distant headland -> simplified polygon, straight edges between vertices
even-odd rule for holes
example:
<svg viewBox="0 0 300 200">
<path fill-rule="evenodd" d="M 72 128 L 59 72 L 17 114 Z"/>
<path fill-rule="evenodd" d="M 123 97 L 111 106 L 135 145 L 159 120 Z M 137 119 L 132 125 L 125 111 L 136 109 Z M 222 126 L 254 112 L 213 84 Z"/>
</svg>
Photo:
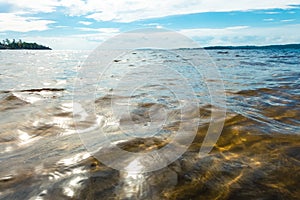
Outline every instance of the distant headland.
<svg viewBox="0 0 300 200">
<path fill-rule="evenodd" d="M 282 45 L 276 45 L 258 46 L 251 45 L 245 46 L 214 46 L 204 47 L 204 49 L 209 50 L 238 50 L 255 49 L 300 49 L 300 44 L 284 44 Z"/>
<path fill-rule="evenodd" d="M 0 43 L 0 50 L 6 49 L 10 49 L 14 50 L 15 49 L 20 49 L 37 50 L 53 50 L 49 47 L 45 46 L 35 43 L 31 43 L 25 42 L 21 40 L 16 41 L 14 38 L 11 42 L 9 39 L 6 39 L 1 42 Z"/>
</svg>

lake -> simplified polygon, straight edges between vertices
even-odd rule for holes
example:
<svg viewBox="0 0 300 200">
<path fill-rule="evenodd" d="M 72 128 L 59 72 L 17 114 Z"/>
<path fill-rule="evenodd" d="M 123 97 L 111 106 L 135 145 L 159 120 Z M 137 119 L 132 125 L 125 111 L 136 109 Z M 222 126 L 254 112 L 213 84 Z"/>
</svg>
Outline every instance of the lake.
<svg viewBox="0 0 300 200">
<path fill-rule="evenodd" d="M 84 74 L 85 62 L 91 51 L 55 51 L 5 50 L 0 52 L 0 199 L 299 199 L 300 192 L 300 49 L 207 50 L 208 54 L 217 68 L 225 88 L 226 106 L 212 100 L 209 85 L 215 82 L 211 79 L 204 79 L 201 73 L 209 69 L 204 58 L 198 72 L 187 59 L 177 56 L 176 52 L 181 55 L 201 56 L 200 49 L 181 49 L 172 54 L 163 51 L 145 50 L 136 50 L 113 61 L 108 70 L 98 69 L 96 64 L 88 73 L 94 74 L 95 81 L 90 81 L 88 74 Z M 211 121 L 211 114 L 226 109 L 226 116 L 223 129 L 211 152 L 204 155 L 198 154 L 203 142 Z M 170 146 L 173 151 L 166 154 L 172 156 L 178 154 L 176 158 L 170 158 L 164 167 L 144 173 L 136 156 L 159 150 Z M 124 152 L 129 152 L 130 156 L 120 159 L 115 150 L 116 146 Z M 154 166 L 166 158 L 154 157 L 149 164 Z M 181 133 L 179 140 L 173 140 L 177 132 Z M 181 141 L 188 141 L 186 148 L 182 147 Z M 126 167 L 137 170 L 128 171 Z M 125 112 L 129 106 L 129 115 Z M 119 166 L 125 170 L 117 170 Z M 86 80 L 80 79 L 86 75 Z"/>
</svg>

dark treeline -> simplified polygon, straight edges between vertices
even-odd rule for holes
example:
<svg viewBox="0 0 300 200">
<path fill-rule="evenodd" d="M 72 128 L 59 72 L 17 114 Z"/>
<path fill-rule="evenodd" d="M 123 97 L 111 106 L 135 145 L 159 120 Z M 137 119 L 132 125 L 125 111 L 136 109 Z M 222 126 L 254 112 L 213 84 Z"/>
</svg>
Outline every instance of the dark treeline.
<svg viewBox="0 0 300 200">
<path fill-rule="evenodd" d="M 211 50 L 215 50 L 213 49 L 220 50 L 229 50 L 234 49 L 238 50 L 255 49 L 300 49 L 300 44 L 286 44 L 282 45 L 277 45 L 259 46 L 218 46 L 204 47 L 204 49 Z"/>
<path fill-rule="evenodd" d="M 11 42 L 9 39 L 6 39 L 1 42 L 0 43 L 0 49 L 30 49 L 43 50 L 41 49 L 47 50 L 51 50 L 51 48 L 41 45 L 40 45 L 36 43 L 30 43 L 24 42 L 21 40 L 16 41 L 14 38 Z"/>
</svg>

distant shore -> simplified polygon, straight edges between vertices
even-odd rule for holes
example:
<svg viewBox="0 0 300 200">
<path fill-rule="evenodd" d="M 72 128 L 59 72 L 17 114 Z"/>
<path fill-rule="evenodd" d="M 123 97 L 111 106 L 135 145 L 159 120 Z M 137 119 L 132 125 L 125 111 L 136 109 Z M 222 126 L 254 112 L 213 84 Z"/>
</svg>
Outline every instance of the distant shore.
<svg viewBox="0 0 300 200">
<path fill-rule="evenodd" d="M 234 49 L 238 50 L 256 49 L 300 49 L 300 44 L 285 44 L 283 45 L 275 45 L 257 46 L 253 45 L 239 46 L 214 46 L 204 47 L 204 49 L 209 50 L 229 50 Z"/>
<path fill-rule="evenodd" d="M 208 46 L 199 48 L 199 49 L 212 50 L 245 50 L 266 49 L 300 49 L 300 44 L 284 44 L 282 45 L 268 45 L 260 46 L 252 45 L 232 46 Z M 36 43 L 32 43 L 24 42 L 21 39 L 17 42 L 14 40 L 11 41 L 7 39 L 0 42 L 0 50 L 52 50 L 50 47 L 42 45 Z M 191 49 L 189 48 L 179 48 L 182 49 Z M 194 48 L 192 49 L 196 49 L 198 48 Z"/>
<path fill-rule="evenodd" d="M 0 42 L 0 50 L 20 50 L 24 49 L 31 50 L 52 50 L 51 48 L 46 46 L 35 43 L 32 43 L 24 42 L 21 40 L 16 41 L 14 38 L 11 42 L 9 39 L 7 39 Z"/>
</svg>

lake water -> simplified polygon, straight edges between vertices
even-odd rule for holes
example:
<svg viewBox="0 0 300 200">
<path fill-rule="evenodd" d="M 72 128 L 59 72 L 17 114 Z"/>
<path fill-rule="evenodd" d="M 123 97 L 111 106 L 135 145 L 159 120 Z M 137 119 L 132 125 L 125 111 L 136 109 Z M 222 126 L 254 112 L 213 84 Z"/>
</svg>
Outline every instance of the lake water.
<svg viewBox="0 0 300 200">
<path fill-rule="evenodd" d="M 211 80 L 203 81 L 188 64 L 188 60 L 178 61 L 179 57 L 160 51 L 138 50 L 113 61 L 113 67 L 100 76 L 96 87 L 90 87 L 86 81 L 86 92 L 74 84 L 80 80 L 77 75 L 85 66 L 83 62 L 91 52 L 87 51 L 0 51 L 0 199 L 194 199 L 300 199 L 300 49 L 269 49 L 267 50 L 211 50 L 207 51 L 218 68 L 225 87 L 227 113 L 222 133 L 209 155 L 199 156 L 199 150 L 208 128 L 212 110 L 223 110 L 224 106 L 211 101 L 207 85 Z M 107 166 L 97 159 L 94 153 L 100 145 L 104 135 L 91 134 L 101 130 L 110 134 L 111 141 L 120 148 L 129 152 L 147 152 L 166 146 L 184 119 L 188 123 L 201 119 L 197 126 L 196 135 L 191 144 L 184 154 L 164 168 L 146 173 L 133 173 L 117 170 Z M 142 85 L 148 80 L 160 80 L 169 75 L 168 68 L 143 68 L 143 66 L 152 66 L 154 61 L 156 65 L 172 66 L 188 81 L 198 101 L 196 106 L 186 113 L 186 118 L 179 117 L 180 105 L 174 90 L 185 95 L 185 90 L 176 78 L 165 79 L 165 84 Z M 114 120 L 110 121 L 112 100 L 120 106 L 124 102 L 133 106 L 130 117 L 121 117 L 118 121 L 132 136 L 122 134 L 123 129 L 118 128 Z M 152 129 L 137 133 L 130 122 L 147 127 L 150 122 L 149 112 L 154 114 L 164 108 L 166 116 L 156 115 L 158 122 L 170 116 L 156 135 L 151 135 Z M 92 102 L 97 118 L 87 116 L 78 124 L 73 116 L 73 102 L 76 103 L 78 114 L 81 118 L 85 108 Z M 182 54 L 199 55 L 199 50 L 180 50 Z M 126 88 L 135 83 L 142 84 L 139 88 L 127 93 Z M 115 156 L 108 148 L 106 157 Z M 128 165 L 135 164 L 132 158 Z M 100 73 L 94 68 L 93 74 Z M 194 115 L 196 109 L 200 116 Z M 199 70 L 205 70 L 204 64 Z M 152 72 L 153 77 L 146 75 Z M 74 92 L 78 94 L 74 100 Z M 130 73 L 123 70 L 130 69 Z M 94 95 L 87 95 L 92 91 Z"/>
</svg>

